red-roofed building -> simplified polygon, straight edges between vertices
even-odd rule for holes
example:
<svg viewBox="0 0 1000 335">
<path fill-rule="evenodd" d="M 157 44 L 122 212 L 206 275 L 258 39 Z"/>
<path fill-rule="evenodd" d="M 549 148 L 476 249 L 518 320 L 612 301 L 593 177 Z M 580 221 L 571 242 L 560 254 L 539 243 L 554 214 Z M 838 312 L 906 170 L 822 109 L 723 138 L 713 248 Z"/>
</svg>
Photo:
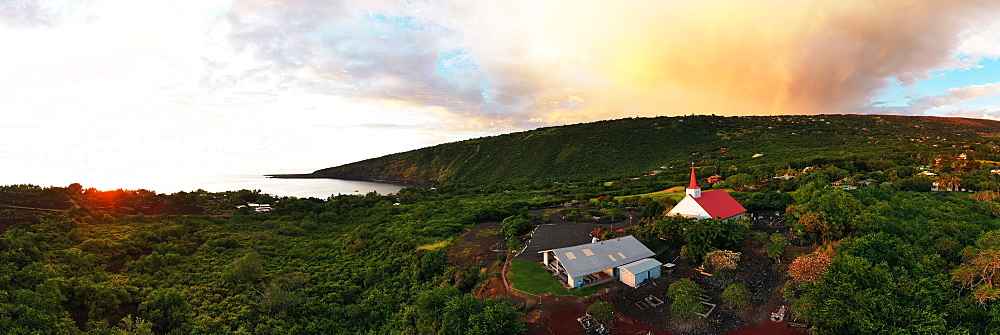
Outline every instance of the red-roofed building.
<svg viewBox="0 0 1000 335">
<path fill-rule="evenodd" d="M 716 218 L 726 220 L 740 218 L 747 210 L 733 198 L 724 190 L 713 190 L 704 192 L 697 186 L 694 167 L 692 163 L 691 180 L 689 185 L 686 189 L 686 196 L 666 214 L 669 215 L 678 215 L 700 219 L 705 218 Z"/>
</svg>

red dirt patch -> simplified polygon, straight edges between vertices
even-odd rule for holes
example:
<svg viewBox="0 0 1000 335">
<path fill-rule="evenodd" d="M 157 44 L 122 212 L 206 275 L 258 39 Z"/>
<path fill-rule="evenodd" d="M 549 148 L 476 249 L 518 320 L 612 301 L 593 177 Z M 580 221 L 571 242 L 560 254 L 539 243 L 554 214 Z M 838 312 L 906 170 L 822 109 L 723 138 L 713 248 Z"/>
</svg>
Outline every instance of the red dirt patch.
<svg viewBox="0 0 1000 335">
<path fill-rule="evenodd" d="M 532 311 L 523 317 L 521 321 L 526 323 L 528 335 L 552 335 L 575 334 L 585 334 L 577 319 L 585 315 L 587 307 L 592 303 L 585 301 L 565 301 L 561 303 L 548 304 Z M 612 327 L 612 334 L 621 335 L 631 335 L 652 333 L 658 335 L 672 335 L 676 333 L 668 332 L 618 314 Z"/>
<path fill-rule="evenodd" d="M 616 320 L 612 334 L 629 335 L 643 334 L 644 335 L 650 332 L 657 335 L 672 335 L 676 333 L 667 332 L 626 317 L 620 316 Z"/>
<path fill-rule="evenodd" d="M 527 331 L 526 334 L 533 335 L 557 335 L 584 334 L 583 330 L 577 319 L 585 314 L 586 310 L 586 305 L 582 304 L 563 304 L 559 305 L 552 305 L 537 309 L 525 316 L 533 316 L 534 321 L 526 324 Z M 524 316 L 521 321 L 526 321 Z"/>
<path fill-rule="evenodd" d="M 485 283 L 481 285 L 475 294 L 479 299 L 500 298 L 504 298 L 514 296 L 508 292 L 502 278 L 494 276 L 490 276 Z M 492 272 L 497 273 L 501 270 L 497 269 Z"/>
<path fill-rule="evenodd" d="M 800 335 L 804 333 L 788 326 L 788 320 L 780 322 L 766 321 L 760 324 L 748 324 L 726 335 L 756 335 L 760 334 L 775 335 Z"/>
<path fill-rule="evenodd" d="M 467 232 L 454 240 L 446 249 L 449 255 L 449 263 L 462 267 L 486 267 L 496 262 L 498 253 L 490 250 L 491 246 L 502 240 L 502 236 L 499 234 L 500 222 L 485 222 L 476 224 Z"/>
</svg>

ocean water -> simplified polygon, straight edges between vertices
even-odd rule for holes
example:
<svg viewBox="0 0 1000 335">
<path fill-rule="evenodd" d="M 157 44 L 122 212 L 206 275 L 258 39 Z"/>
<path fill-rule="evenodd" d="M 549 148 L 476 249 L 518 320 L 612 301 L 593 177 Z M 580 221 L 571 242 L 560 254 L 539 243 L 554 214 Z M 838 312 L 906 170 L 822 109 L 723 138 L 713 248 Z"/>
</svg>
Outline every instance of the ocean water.
<svg viewBox="0 0 1000 335">
<path fill-rule="evenodd" d="M 0 178 L 0 185 L 23 184 L 64 187 L 72 183 L 79 183 L 85 188 L 95 188 L 101 190 L 125 189 L 130 190 L 143 189 L 167 194 L 182 191 L 194 191 L 200 189 L 212 192 L 234 191 L 243 189 L 256 190 L 275 196 L 314 197 L 323 199 L 340 194 L 364 194 L 374 191 L 384 195 L 398 192 L 402 188 L 413 185 L 383 182 L 373 182 L 331 179 L 286 179 L 268 178 L 259 174 L 189 173 L 150 173 L 138 175 L 119 174 L 115 175 L 58 173 L 45 173 L 36 175 L 20 174 L 3 174 Z"/>
<path fill-rule="evenodd" d="M 212 192 L 216 192 L 245 189 L 252 190 L 259 190 L 263 193 L 279 196 L 314 197 L 322 199 L 341 194 L 364 194 L 374 191 L 384 195 L 398 192 L 401 189 L 412 185 L 384 182 L 374 182 L 332 179 L 289 179 L 269 178 L 257 175 L 218 175 L 201 178 L 191 185 L 177 185 L 184 190 L 192 190 L 201 189 Z"/>
</svg>

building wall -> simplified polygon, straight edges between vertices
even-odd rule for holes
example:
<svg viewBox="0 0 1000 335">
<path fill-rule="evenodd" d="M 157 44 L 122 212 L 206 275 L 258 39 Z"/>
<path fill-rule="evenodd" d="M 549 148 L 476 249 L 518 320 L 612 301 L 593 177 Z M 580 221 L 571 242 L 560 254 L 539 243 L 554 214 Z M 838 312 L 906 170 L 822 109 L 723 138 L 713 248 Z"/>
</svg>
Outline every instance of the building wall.
<svg viewBox="0 0 1000 335">
<path fill-rule="evenodd" d="M 695 199 L 689 196 L 687 196 L 684 198 L 667 213 L 667 215 L 681 215 L 687 217 L 706 218 L 710 217 L 708 213 L 695 201 Z"/>
<path fill-rule="evenodd" d="M 646 272 L 642 272 L 635 275 L 635 285 L 637 285 L 641 283 L 650 277 L 649 275 L 649 271 L 644 271 Z"/>
<path fill-rule="evenodd" d="M 635 275 L 627 271 L 621 271 L 620 274 L 620 281 L 625 284 L 634 287 L 635 285 Z"/>
<path fill-rule="evenodd" d="M 745 214 L 746 213 L 742 213 L 722 220 L 725 221 L 742 218 Z"/>
<path fill-rule="evenodd" d="M 649 278 L 654 279 L 661 277 L 661 272 L 662 266 L 657 266 L 649 271 Z"/>
<path fill-rule="evenodd" d="M 633 274 L 627 271 L 620 271 L 620 280 L 621 282 L 630 286 L 635 287 L 640 283 L 647 279 L 655 279 L 661 277 L 661 267 L 657 266 L 649 270 L 639 273 Z"/>
</svg>

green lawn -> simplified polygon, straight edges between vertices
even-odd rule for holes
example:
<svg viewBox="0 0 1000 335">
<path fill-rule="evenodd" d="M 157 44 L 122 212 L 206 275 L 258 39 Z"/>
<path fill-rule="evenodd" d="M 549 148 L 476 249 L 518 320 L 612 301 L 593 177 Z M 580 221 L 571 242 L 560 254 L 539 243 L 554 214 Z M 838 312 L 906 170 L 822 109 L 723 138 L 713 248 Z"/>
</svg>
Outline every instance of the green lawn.
<svg viewBox="0 0 1000 335">
<path fill-rule="evenodd" d="M 648 193 L 636 195 L 633 196 L 644 197 L 649 197 L 653 199 L 657 199 L 665 197 L 669 197 L 678 200 L 683 199 L 686 194 L 684 186 L 678 186 L 667 189 L 655 192 Z"/>
<path fill-rule="evenodd" d="M 538 263 L 522 260 L 515 259 L 511 261 L 511 268 L 509 278 L 514 288 L 527 292 L 535 294 L 548 293 L 555 295 L 589 296 L 598 292 L 603 289 L 603 285 L 598 285 L 571 291 L 567 289 L 554 277 Z"/>
<path fill-rule="evenodd" d="M 451 241 L 450 239 L 446 239 L 433 243 L 431 243 L 423 245 L 417 247 L 418 250 L 434 250 L 447 246 Z"/>
</svg>

